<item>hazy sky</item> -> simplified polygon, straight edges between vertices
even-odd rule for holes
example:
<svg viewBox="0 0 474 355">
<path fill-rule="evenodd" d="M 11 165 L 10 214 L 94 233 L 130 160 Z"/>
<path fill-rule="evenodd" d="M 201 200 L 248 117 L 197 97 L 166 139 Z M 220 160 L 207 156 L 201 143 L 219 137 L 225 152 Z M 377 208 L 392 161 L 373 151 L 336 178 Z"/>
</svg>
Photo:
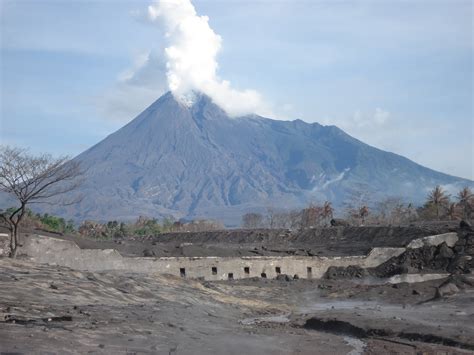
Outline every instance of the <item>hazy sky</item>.
<svg viewBox="0 0 474 355">
<path fill-rule="evenodd" d="M 269 113 L 280 119 L 295 119 L 337 125 L 355 137 L 376 147 L 403 155 L 425 166 L 451 174 L 474 179 L 473 76 L 473 2 L 452 0 L 396 1 L 209 1 L 192 1 L 198 14 L 209 16 L 209 26 L 222 37 L 222 48 L 217 58 L 219 63 L 218 75 L 238 89 L 253 89 L 259 93 Z M 162 28 L 146 19 L 148 1 L 45 1 L 1 0 L 1 93 L 0 142 L 30 147 L 32 151 L 74 155 L 88 148 L 130 120 L 167 89 L 163 50 L 166 45 Z"/>
</svg>

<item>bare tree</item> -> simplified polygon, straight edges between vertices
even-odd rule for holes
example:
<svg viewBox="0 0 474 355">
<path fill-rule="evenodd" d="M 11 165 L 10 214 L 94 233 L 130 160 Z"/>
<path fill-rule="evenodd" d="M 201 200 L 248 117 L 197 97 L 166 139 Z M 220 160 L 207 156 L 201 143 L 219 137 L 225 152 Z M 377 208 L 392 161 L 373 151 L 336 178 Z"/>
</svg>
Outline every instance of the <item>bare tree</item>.
<svg viewBox="0 0 474 355">
<path fill-rule="evenodd" d="M 369 213 L 369 209 L 368 207 L 364 205 L 358 209 L 358 217 L 360 218 L 362 226 L 363 224 L 364 226 L 367 216 L 368 218 Z"/>
<path fill-rule="evenodd" d="M 295 209 L 294 210 L 290 210 L 288 213 L 288 224 L 290 229 L 293 230 L 299 229 L 302 228 L 302 211 Z"/>
<path fill-rule="evenodd" d="M 436 218 L 439 220 L 443 209 L 446 209 L 449 204 L 449 197 L 446 193 L 442 188 L 441 186 L 437 185 L 429 194 L 427 198 L 427 204 L 433 206 L 434 206 L 436 213 Z"/>
<path fill-rule="evenodd" d="M 261 228 L 263 223 L 263 217 L 261 214 L 257 213 L 248 213 L 242 216 L 242 227 L 245 228 L 250 229 Z"/>
<path fill-rule="evenodd" d="M 331 202 L 327 201 L 325 201 L 323 206 L 322 209 L 321 215 L 324 221 L 324 225 L 328 225 L 329 221 L 333 218 L 334 213 L 334 209 L 332 206 Z"/>
<path fill-rule="evenodd" d="M 460 191 L 459 191 L 456 197 L 456 198 L 459 202 L 458 203 L 462 210 L 462 217 L 465 219 L 469 219 L 474 208 L 474 195 L 469 187 L 465 187 Z"/>
<path fill-rule="evenodd" d="M 10 232 L 10 256 L 15 258 L 19 244 L 19 235 L 18 237 L 19 226 L 26 212 L 27 205 L 38 203 L 48 203 L 50 199 L 71 191 L 77 187 L 81 182 L 78 178 L 82 173 L 79 163 L 68 159 L 67 157 L 54 158 L 48 154 L 44 154 L 36 156 L 29 154 L 27 150 L 23 149 L 6 146 L 0 146 L 0 191 L 9 194 L 17 201 L 18 205 L 14 208 L 1 213 L 0 217 L 6 224 Z"/>
<path fill-rule="evenodd" d="M 275 228 L 276 222 L 276 217 L 277 213 L 275 209 L 273 207 L 269 206 L 268 208 L 267 206 L 267 214 L 266 218 L 268 223 L 268 227 L 271 229 Z"/>
<path fill-rule="evenodd" d="M 311 204 L 306 208 L 301 211 L 301 220 L 302 228 L 310 228 L 318 226 L 320 224 L 323 211 L 323 207 L 317 205 L 313 203 L 309 203 Z"/>
<path fill-rule="evenodd" d="M 377 203 L 377 208 L 376 210 L 377 214 L 373 216 L 377 223 L 384 224 L 400 224 L 408 222 L 410 219 L 410 215 L 412 207 L 411 205 L 405 205 L 400 197 L 388 197 Z"/>
<path fill-rule="evenodd" d="M 364 224 L 369 211 L 367 207 L 371 205 L 372 198 L 368 184 L 357 183 L 352 189 L 347 192 L 347 197 L 343 203 L 346 211 L 345 213 L 346 217 L 351 224 L 359 225 Z M 365 216 L 365 211 L 367 213 Z"/>
</svg>

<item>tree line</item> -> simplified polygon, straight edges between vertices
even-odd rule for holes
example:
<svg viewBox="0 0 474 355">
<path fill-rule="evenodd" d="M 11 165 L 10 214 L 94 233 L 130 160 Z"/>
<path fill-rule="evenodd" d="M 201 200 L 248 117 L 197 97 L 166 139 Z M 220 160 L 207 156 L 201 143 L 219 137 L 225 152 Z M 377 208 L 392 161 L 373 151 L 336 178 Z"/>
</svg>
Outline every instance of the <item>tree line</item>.
<svg viewBox="0 0 474 355">
<path fill-rule="evenodd" d="M 357 192 L 356 196 L 345 202 L 338 215 L 342 217 L 344 224 L 355 226 L 370 225 L 400 225 L 420 221 L 469 219 L 473 217 L 474 209 L 474 195 L 470 187 L 464 187 L 454 196 L 449 195 L 439 184 L 428 193 L 425 203 L 418 208 L 411 203 L 404 202 L 402 198 L 390 197 L 378 202 L 370 203 L 368 198 L 360 198 L 365 194 L 362 190 Z M 329 200 L 320 204 L 313 202 L 305 208 L 286 211 L 276 209 L 269 206 L 264 213 L 252 212 L 242 215 L 242 227 L 248 229 L 265 228 L 299 229 L 330 226 L 336 212 Z"/>
<path fill-rule="evenodd" d="M 0 211 L 0 224 L 8 229 L 10 236 L 9 248 L 11 257 L 15 257 L 20 244 L 19 235 L 19 228 L 29 223 L 37 228 L 44 228 L 62 233 L 71 233 L 76 232 L 73 222 L 46 214 L 33 214 L 28 206 L 40 203 L 66 205 L 80 202 L 80 198 L 67 200 L 61 197 L 77 188 L 83 181 L 84 170 L 78 162 L 65 157 L 54 158 L 49 154 L 32 155 L 25 149 L 0 146 L 0 192 L 14 201 L 15 207 Z M 400 198 L 389 198 L 377 203 L 369 203 L 367 190 L 361 185 L 352 191 L 342 213 L 347 223 L 353 225 L 401 224 L 419 220 L 464 219 L 472 218 L 474 207 L 474 199 L 471 188 L 465 187 L 452 198 L 441 186 L 437 186 L 430 191 L 423 206 L 415 208 L 413 204 L 403 202 Z M 165 219 L 161 222 L 153 218 L 140 217 L 136 221 L 127 223 L 116 221 L 102 223 L 90 221 L 83 222 L 77 231 L 81 235 L 99 238 L 154 235 L 164 232 L 193 232 L 223 229 L 223 224 L 217 221 L 203 220 L 184 222 Z M 282 228 L 295 229 L 328 226 L 333 219 L 335 212 L 330 200 L 321 204 L 313 203 L 301 210 L 281 211 L 269 206 L 265 214 L 257 213 L 247 213 L 242 218 L 242 228 Z"/>
<path fill-rule="evenodd" d="M 181 221 L 176 221 L 172 218 L 165 218 L 160 221 L 155 218 L 150 218 L 141 216 L 132 222 L 109 221 L 104 223 L 93 221 L 83 221 L 76 232 L 81 236 L 104 239 L 114 239 L 139 237 L 156 236 L 162 233 L 177 232 L 198 232 L 223 229 L 225 228 L 221 222 L 213 220 L 206 220 L 202 219 L 185 222 Z"/>
</svg>

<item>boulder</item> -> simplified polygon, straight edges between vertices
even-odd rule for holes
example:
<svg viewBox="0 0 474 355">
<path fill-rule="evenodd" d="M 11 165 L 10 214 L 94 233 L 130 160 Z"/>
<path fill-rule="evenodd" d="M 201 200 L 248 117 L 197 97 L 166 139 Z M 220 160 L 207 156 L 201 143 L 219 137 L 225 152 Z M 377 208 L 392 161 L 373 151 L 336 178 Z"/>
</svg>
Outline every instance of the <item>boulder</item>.
<svg viewBox="0 0 474 355">
<path fill-rule="evenodd" d="M 462 220 L 460 222 L 460 227 L 461 229 L 465 229 L 472 230 L 472 226 L 471 225 L 468 221 Z"/>
<path fill-rule="evenodd" d="M 438 251 L 437 258 L 449 258 L 453 257 L 454 253 L 452 249 L 448 247 L 446 243 L 442 243 L 438 248 Z"/>
<path fill-rule="evenodd" d="M 446 283 L 437 288 L 436 293 L 436 297 L 439 298 L 453 295 L 459 292 L 459 288 L 453 283 L 451 282 L 447 282 L 449 283 Z"/>
<path fill-rule="evenodd" d="M 143 252 L 143 256 L 146 257 L 152 257 L 156 256 L 155 252 L 153 250 L 149 249 L 145 249 Z"/>
<path fill-rule="evenodd" d="M 289 275 L 283 274 L 281 274 L 276 277 L 276 280 L 280 281 L 284 281 L 288 282 L 292 280 L 292 279 Z"/>
<path fill-rule="evenodd" d="M 455 257 L 454 257 L 451 261 L 447 268 L 447 271 L 453 273 L 470 273 L 470 270 L 472 262 L 472 257 L 469 255 L 459 255 Z"/>
</svg>

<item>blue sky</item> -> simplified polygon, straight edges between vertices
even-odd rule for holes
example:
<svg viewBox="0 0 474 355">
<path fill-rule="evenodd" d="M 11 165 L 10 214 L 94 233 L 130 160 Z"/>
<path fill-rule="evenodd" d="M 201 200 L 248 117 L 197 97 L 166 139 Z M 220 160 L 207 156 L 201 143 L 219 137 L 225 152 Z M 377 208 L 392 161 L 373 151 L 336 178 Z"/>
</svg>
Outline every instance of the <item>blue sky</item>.
<svg viewBox="0 0 474 355">
<path fill-rule="evenodd" d="M 474 179 L 473 110 L 473 2 L 460 0 L 432 1 L 209 1 L 192 1 L 199 15 L 208 15 L 211 28 L 222 37 L 222 49 L 218 57 L 220 77 L 230 81 L 235 88 L 257 90 L 278 119 L 296 119 L 337 125 L 352 135 L 371 145 L 400 154 L 428 167 L 451 174 Z M 1 94 L 0 141 L 4 143 L 30 147 L 32 151 L 74 155 L 86 149 L 126 123 L 166 90 L 163 65 L 164 34 L 162 29 L 144 19 L 149 1 L 23 1 L 1 0 Z M 149 63 L 142 67 L 144 57 Z"/>
</svg>

